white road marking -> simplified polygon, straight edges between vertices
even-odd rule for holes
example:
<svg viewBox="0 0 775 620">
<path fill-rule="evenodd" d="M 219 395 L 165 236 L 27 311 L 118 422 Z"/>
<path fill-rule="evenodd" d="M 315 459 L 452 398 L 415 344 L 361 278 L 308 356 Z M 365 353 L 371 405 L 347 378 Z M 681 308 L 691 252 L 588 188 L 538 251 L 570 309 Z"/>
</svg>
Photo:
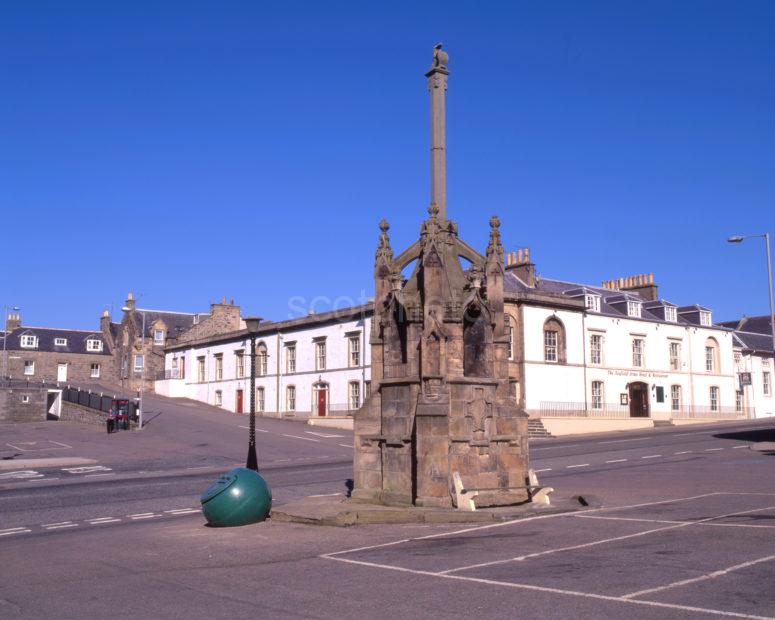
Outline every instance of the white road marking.
<svg viewBox="0 0 775 620">
<path fill-rule="evenodd" d="M 708 574 L 671 583 L 666 585 L 639 591 L 621 596 L 625 599 L 630 599 L 635 597 L 689 584 L 707 580 L 727 575 L 731 572 L 759 564 L 765 562 L 775 560 L 775 555 L 765 557 L 735 565 L 728 568 L 715 571 Z"/>
<path fill-rule="evenodd" d="M 174 516 L 176 515 L 180 515 L 198 513 L 202 510 L 193 508 L 188 508 L 190 509 L 182 509 L 170 511 L 164 511 Z"/>
<path fill-rule="evenodd" d="M 641 441 L 652 439 L 652 437 L 647 437 L 643 438 L 623 439 L 617 440 L 615 440 L 601 441 L 597 443 L 601 444 L 606 444 L 626 442 Z"/>
<path fill-rule="evenodd" d="M 202 469 L 212 467 L 208 465 L 203 465 L 205 466 L 198 466 L 190 467 L 186 467 L 187 470 L 191 470 Z"/>
<path fill-rule="evenodd" d="M 317 437 L 326 438 L 340 438 L 344 437 L 344 435 L 336 434 L 330 434 L 311 431 L 305 431 L 306 433 L 317 436 Z"/>
<path fill-rule="evenodd" d="M 97 473 L 93 474 L 87 474 L 83 477 L 97 477 L 108 476 L 112 476 L 117 475 L 114 473 Z"/>
<path fill-rule="evenodd" d="M 71 474 L 84 474 L 98 472 L 108 472 L 113 470 L 111 468 L 100 465 L 94 466 L 76 467 L 62 468 L 62 471 L 65 471 Z"/>
<path fill-rule="evenodd" d="M 88 521 L 92 523 L 97 522 L 113 520 L 117 519 L 114 517 L 101 517 L 103 518 L 98 518 L 86 519 L 86 521 Z"/>
<path fill-rule="evenodd" d="M 1 530 L 0 529 L 0 533 L 4 532 L 8 532 L 19 531 L 25 529 L 24 527 L 16 527 L 12 528 L 8 528 Z"/>
<path fill-rule="evenodd" d="M 258 428 L 255 428 L 255 431 L 258 432 L 268 433 L 270 431 L 262 429 Z M 250 428 L 249 426 L 245 426 L 239 425 L 238 428 L 246 429 L 249 430 Z"/>
<path fill-rule="evenodd" d="M 539 473 L 548 471 L 552 471 L 552 468 L 542 468 L 544 469 L 540 469 L 534 470 L 534 473 Z"/>
<path fill-rule="evenodd" d="M 120 522 L 122 520 L 120 519 L 114 518 L 114 519 L 98 521 L 89 521 L 90 524 L 94 525 L 98 525 L 110 523 Z"/>
<path fill-rule="evenodd" d="M 30 533 L 32 531 L 29 529 L 19 529 L 15 531 L 12 531 L 0 532 L 0 536 L 6 536 L 10 535 L 26 533 Z"/>
<path fill-rule="evenodd" d="M 605 461 L 606 464 L 617 463 L 621 462 L 625 462 L 629 459 L 613 459 L 615 460 L 611 460 Z"/>
<path fill-rule="evenodd" d="M 688 450 L 690 451 L 682 451 L 676 452 L 673 454 L 677 455 L 688 454 L 692 452 L 692 451 Z"/>
<path fill-rule="evenodd" d="M 354 446 L 349 444 L 345 444 L 339 443 L 338 445 L 340 446 L 349 448 L 354 449 Z"/>
<path fill-rule="evenodd" d="M 62 529 L 67 528 L 78 527 L 78 524 L 61 524 L 63 525 L 59 525 L 49 526 L 44 529 L 51 530 Z"/>
<path fill-rule="evenodd" d="M 625 599 L 620 597 L 564 590 L 528 584 L 522 584 L 456 575 L 443 574 L 400 567 L 354 560 L 338 557 L 329 554 L 320 556 L 321 558 L 333 560 L 351 564 L 397 571 L 406 573 L 492 585 L 572 596 L 661 608 L 700 612 L 740 618 L 748 618 L 758 620 L 770 620 L 764 617 L 749 615 L 739 613 L 651 601 L 632 599 Z"/>
<path fill-rule="evenodd" d="M 130 517 L 130 519 L 135 520 L 143 520 L 157 517 L 161 517 L 163 515 L 157 514 L 149 514 L 151 515 L 136 516 Z"/>
<path fill-rule="evenodd" d="M 662 456 L 661 454 L 655 454 L 657 455 L 651 455 L 643 456 L 640 458 L 644 459 L 647 459 L 658 458 Z"/>
<path fill-rule="evenodd" d="M 718 448 L 715 448 L 705 449 L 705 451 L 719 451 L 725 449 L 722 447 Z"/>
<path fill-rule="evenodd" d="M 65 525 L 70 524 L 73 522 L 71 521 L 68 521 L 64 522 L 59 522 L 47 524 L 42 524 L 41 527 L 47 527 Z"/>
<path fill-rule="evenodd" d="M 638 522 L 651 523 L 680 524 L 686 524 L 688 525 L 697 524 L 705 526 L 718 527 L 754 528 L 759 529 L 763 528 L 768 529 L 775 529 L 775 525 L 742 524 L 734 523 L 721 523 L 705 522 L 701 523 L 685 521 L 664 520 L 640 518 L 618 517 L 612 517 L 597 515 L 578 514 L 573 516 L 579 518 L 607 520 L 614 520 Z"/>
<path fill-rule="evenodd" d="M 13 471 L 0 474 L 0 479 L 22 479 L 39 478 L 45 475 L 33 470 L 19 470 L 17 471 Z"/>
<path fill-rule="evenodd" d="M 146 512 L 148 513 L 138 513 L 130 515 L 126 515 L 126 516 L 131 518 L 152 516 L 156 513 L 150 512 Z"/>
<path fill-rule="evenodd" d="M 751 446 L 747 445 L 742 445 L 732 446 L 732 449 L 736 449 L 747 448 Z"/>
<path fill-rule="evenodd" d="M 591 465 L 588 463 L 584 464 L 578 464 L 566 466 L 566 468 L 576 468 L 585 467 Z"/>
<path fill-rule="evenodd" d="M 292 438 L 315 442 L 319 442 L 319 440 L 317 439 L 310 438 L 293 435 L 287 434 L 282 434 L 282 436 Z"/>
<path fill-rule="evenodd" d="M 311 495 L 308 497 L 327 497 L 340 496 L 343 494 L 341 493 L 332 493 L 328 494 L 323 494 Z"/>
</svg>

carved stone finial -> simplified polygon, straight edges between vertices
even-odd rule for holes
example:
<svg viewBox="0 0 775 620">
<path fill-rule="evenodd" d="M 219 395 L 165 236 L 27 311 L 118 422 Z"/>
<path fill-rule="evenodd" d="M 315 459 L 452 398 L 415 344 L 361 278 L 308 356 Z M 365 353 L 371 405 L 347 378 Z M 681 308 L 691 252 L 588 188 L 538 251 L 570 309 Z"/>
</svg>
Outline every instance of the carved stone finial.
<svg viewBox="0 0 775 620">
<path fill-rule="evenodd" d="M 428 209 L 428 212 L 431 218 L 432 219 L 436 219 L 438 216 L 439 212 L 439 208 L 437 204 L 432 202 Z"/>
<path fill-rule="evenodd" d="M 375 266 L 382 264 L 388 265 L 393 259 L 393 252 L 390 243 L 389 236 L 387 232 L 389 229 L 389 224 L 386 219 L 383 218 L 379 223 L 379 227 L 381 231 L 379 238 L 377 250 L 375 256 Z"/>
<path fill-rule="evenodd" d="M 499 228 L 500 226 L 500 219 L 494 214 L 489 221 L 491 227 L 489 243 L 487 248 L 486 255 L 489 260 L 492 257 L 501 262 L 503 261 L 504 251 L 501 241 Z"/>
</svg>

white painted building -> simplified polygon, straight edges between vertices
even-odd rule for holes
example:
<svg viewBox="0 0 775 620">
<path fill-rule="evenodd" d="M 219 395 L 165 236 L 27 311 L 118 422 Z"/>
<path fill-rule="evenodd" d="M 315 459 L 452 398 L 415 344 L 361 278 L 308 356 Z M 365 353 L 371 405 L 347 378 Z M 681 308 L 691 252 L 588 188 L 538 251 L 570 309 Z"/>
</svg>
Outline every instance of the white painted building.
<svg viewBox="0 0 775 620">
<path fill-rule="evenodd" d="M 256 411 L 262 415 L 273 417 L 341 416 L 350 414 L 360 406 L 369 393 L 370 367 L 370 349 L 367 345 L 371 323 L 371 306 L 360 306 L 281 322 L 270 322 L 260 325 L 256 340 Z M 165 351 L 165 378 L 156 382 L 156 392 L 163 395 L 190 398 L 236 412 L 250 412 L 250 338 L 245 329 L 170 346 Z"/>
<path fill-rule="evenodd" d="M 740 397 L 746 406 L 755 408 L 756 417 L 764 417 L 775 416 L 775 387 L 773 383 L 775 376 L 775 363 L 773 357 L 773 341 L 770 326 L 770 317 L 745 317 L 739 321 L 735 321 L 724 324 L 735 328 L 734 359 L 737 373 L 740 378 Z"/>
</svg>

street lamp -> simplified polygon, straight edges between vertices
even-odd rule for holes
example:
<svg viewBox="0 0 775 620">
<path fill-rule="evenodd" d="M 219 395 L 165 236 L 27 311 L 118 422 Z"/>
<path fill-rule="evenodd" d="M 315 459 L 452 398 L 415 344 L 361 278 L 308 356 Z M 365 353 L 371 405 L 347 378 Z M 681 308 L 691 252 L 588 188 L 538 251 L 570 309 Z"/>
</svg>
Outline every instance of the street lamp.
<svg viewBox="0 0 775 620">
<path fill-rule="evenodd" d="M 770 316 L 770 324 L 772 340 L 773 354 L 775 357 L 775 305 L 773 299 L 773 285 L 772 272 L 771 255 L 769 233 L 742 236 L 741 235 L 731 236 L 726 240 L 730 243 L 741 243 L 747 238 L 759 237 L 764 239 L 766 248 L 766 253 L 768 280 Z"/>
<path fill-rule="evenodd" d="M 250 412 L 249 435 L 249 444 L 246 468 L 257 472 L 258 470 L 255 437 L 255 386 L 256 364 L 256 334 L 262 319 L 258 317 L 247 317 L 244 319 L 250 338 Z"/>
<path fill-rule="evenodd" d="M 7 341 L 8 333 L 7 329 L 8 319 L 8 314 L 9 310 L 17 312 L 21 309 L 16 306 L 7 306 L 7 304 L 4 308 L 5 315 L 4 313 L 5 324 L 3 326 L 3 379 L 7 378 L 8 357 L 7 354 Z"/>
<path fill-rule="evenodd" d="M 133 307 L 126 306 L 122 307 L 122 312 L 128 312 L 135 311 L 140 313 L 142 317 L 141 340 L 142 361 L 141 374 L 141 380 L 139 394 L 139 401 L 138 424 L 139 429 L 142 429 L 143 425 L 143 392 L 146 362 L 145 355 L 145 347 L 146 313 L 142 310 L 137 310 Z"/>
</svg>

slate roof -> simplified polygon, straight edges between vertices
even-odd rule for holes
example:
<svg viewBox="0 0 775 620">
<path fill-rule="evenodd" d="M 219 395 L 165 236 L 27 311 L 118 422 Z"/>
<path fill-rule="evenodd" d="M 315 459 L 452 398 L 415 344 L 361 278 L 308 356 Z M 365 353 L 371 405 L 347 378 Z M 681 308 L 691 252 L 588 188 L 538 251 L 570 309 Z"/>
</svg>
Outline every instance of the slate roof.
<svg viewBox="0 0 775 620">
<path fill-rule="evenodd" d="M 737 330 L 734 332 L 735 344 L 742 347 L 744 350 L 756 352 L 773 352 L 773 343 L 771 334 L 760 334 Z"/>
<path fill-rule="evenodd" d="M 158 320 L 162 320 L 165 324 L 167 328 L 169 337 L 176 337 L 181 333 L 189 329 L 194 325 L 195 317 L 203 315 L 200 313 L 192 313 L 140 309 L 132 313 L 137 335 L 141 333 L 143 318 L 141 312 L 145 314 L 146 338 L 152 337 L 153 323 Z"/>
<path fill-rule="evenodd" d="M 765 315 L 766 316 L 743 317 L 737 320 L 720 322 L 717 324 L 727 327 L 751 333 L 766 334 L 771 334 L 770 321 L 770 317 Z"/>
<path fill-rule="evenodd" d="M 28 351 L 70 353 L 76 353 L 94 355 L 111 355 L 108 344 L 99 330 L 95 331 L 74 330 L 51 328 L 22 326 L 8 333 L 7 350 L 12 351 Z M 38 348 L 20 347 L 21 335 L 34 335 L 38 337 Z M 93 351 L 87 351 L 86 342 L 89 338 L 99 340 L 104 344 L 101 352 Z M 55 339 L 62 338 L 66 339 L 66 345 L 55 345 Z"/>
<path fill-rule="evenodd" d="M 668 324 L 689 325 L 695 324 L 680 315 L 681 310 L 693 309 L 702 310 L 708 309 L 701 306 L 685 306 L 677 309 L 679 313 L 676 322 L 666 321 L 653 311 L 660 306 L 678 307 L 673 303 L 663 299 L 651 301 L 645 300 L 639 295 L 635 293 L 621 290 L 614 290 L 597 286 L 536 277 L 536 287 L 530 287 L 515 274 L 507 270 L 504 277 L 504 293 L 509 294 L 538 292 L 557 294 L 568 297 L 579 297 L 587 294 L 598 295 L 600 299 L 600 312 L 593 312 L 604 316 L 623 317 L 633 320 L 641 320 Z M 626 301 L 637 301 L 642 303 L 641 310 L 641 317 L 631 317 L 626 314 Z M 729 329 L 725 326 L 706 326 L 710 328 Z"/>
</svg>

